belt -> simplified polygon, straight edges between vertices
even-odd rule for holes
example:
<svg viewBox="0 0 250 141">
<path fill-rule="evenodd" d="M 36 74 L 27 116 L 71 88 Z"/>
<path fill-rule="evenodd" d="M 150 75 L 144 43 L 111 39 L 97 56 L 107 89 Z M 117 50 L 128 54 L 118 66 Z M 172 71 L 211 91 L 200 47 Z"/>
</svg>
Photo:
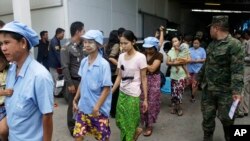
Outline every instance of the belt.
<svg viewBox="0 0 250 141">
<path fill-rule="evenodd" d="M 0 107 L 4 106 L 4 103 L 2 103 L 1 105 L 0 103 Z"/>
<path fill-rule="evenodd" d="M 81 79 L 81 77 L 71 77 L 72 80 L 75 80 L 80 81 Z"/>
</svg>

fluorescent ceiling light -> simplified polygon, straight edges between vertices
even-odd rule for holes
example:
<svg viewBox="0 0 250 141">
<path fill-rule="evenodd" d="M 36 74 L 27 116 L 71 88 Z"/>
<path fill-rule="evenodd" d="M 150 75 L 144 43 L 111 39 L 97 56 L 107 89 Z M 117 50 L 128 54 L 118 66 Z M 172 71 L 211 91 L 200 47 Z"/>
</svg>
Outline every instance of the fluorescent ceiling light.
<svg viewBox="0 0 250 141">
<path fill-rule="evenodd" d="M 179 31 L 177 29 L 169 28 L 165 29 L 168 31 Z"/>
<path fill-rule="evenodd" d="M 191 9 L 192 12 L 200 12 L 215 13 L 250 13 L 250 11 L 240 11 L 226 10 L 221 10 L 207 9 Z"/>
<path fill-rule="evenodd" d="M 218 3 L 211 3 L 207 2 L 209 3 L 205 3 L 205 5 L 216 6 L 220 6 L 222 4 Z"/>
</svg>

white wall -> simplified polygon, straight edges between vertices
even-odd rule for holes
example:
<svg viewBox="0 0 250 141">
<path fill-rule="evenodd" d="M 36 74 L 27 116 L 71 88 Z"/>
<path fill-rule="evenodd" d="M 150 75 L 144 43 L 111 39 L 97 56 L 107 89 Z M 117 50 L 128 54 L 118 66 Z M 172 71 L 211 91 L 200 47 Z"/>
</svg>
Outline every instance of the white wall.
<svg viewBox="0 0 250 141">
<path fill-rule="evenodd" d="M 54 34 L 57 27 L 63 27 L 66 31 L 66 38 L 70 37 L 69 31 L 69 27 L 72 22 L 77 21 L 82 21 L 85 25 L 86 30 L 91 29 L 98 29 L 104 31 L 105 37 L 108 37 L 110 31 L 114 29 L 121 27 L 134 31 L 137 37 L 141 37 L 142 33 L 142 19 L 141 14 L 137 14 L 139 9 L 150 14 L 165 18 L 177 23 L 181 23 L 180 7 L 177 0 L 173 0 L 51 0 L 51 6 L 55 6 L 49 8 L 50 5 L 45 5 L 50 2 L 50 0 L 46 0 L 43 2 L 44 8 L 42 9 L 32 10 L 31 15 L 32 26 L 38 33 L 42 30 L 47 30 L 49 33 L 49 37 L 52 38 Z M 12 21 L 14 16 L 10 13 L 9 15 L 1 16 L 0 15 L 0 19 L 6 22 Z M 0 3 L 1 7 L 4 5 L 10 6 L 9 2 L 12 0 L 1 0 Z M 39 0 L 35 0 L 33 5 L 33 9 L 38 5 Z M 63 7 L 59 5 L 60 1 L 63 3 Z"/>
<path fill-rule="evenodd" d="M 49 38 L 54 38 L 52 37 L 56 34 L 55 33 L 56 28 L 60 27 L 66 29 L 65 26 L 66 23 L 64 14 L 61 14 L 64 12 L 63 7 L 54 7 L 56 8 L 51 8 L 45 9 L 35 10 L 31 12 L 31 17 L 32 27 L 37 33 L 38 34 L 43 30 L 47 30 L 49 33 Z M 0 19 L 6 23 L 14 20 L 13 14 L 10 15 L 0 16 Z M 68 32 L 68 30 L 66 34 L 69 38 Z"/>
<path fill-rule="evenodd" d="M 160 17 L 164 17 L 165 13 L 164 14 L 165 8 L 165 0 L 90 0 L 92 1 L 86 0 L 68 0 L 68 11 L 69 24 L 77 20 L 82 21 L 85 25 L 85 30 L 92 29 L 98 29 L 104 31 L 105 37 L 108 37 L 110 31 L 114 29 L 118 29 L 119 27 L 123 27 L 127 29 L 131 30 L 135 33 L 137 37 L 141 37 L 142 33 L 142 19 L 140 14 L 138 14 L 139 8 L 143 11 Z"/>
<path fill-rule="evenodd" d="M 81 21 L 85 24 L 85 28 L 86 30 L 93 29 L 98 29 L 103 31 L 106 38 L 107 37 L 108 37 L 110 31 L 114 29 L 118 29 L 119 27 L 123 27 L 127 29 L 129 29 L 133 31 L 137 31 L 136 28 L 136 12 L 137 12 L 136 8 L 136 4 L 137 0 L 90 0 L 92 1 L 86 0 L 69 0 L 68 3 L 68 14 L 69 22 L 70 24 L 75 21 Z"/>
<path fill-rule="evenodd" d="M 65 24 L 66 24 L 64 12 L 64 8 L 62 7 L 57 7 L 53 8 L 43 9 L 32 11 L 31 14 L 32 23 L 32 27 L 38 34 L 43 30 L 47 30 L 49 33 L 49 38 L 54 38 L 52 37 L 56 34 L 55 33 L 56 28 L 60 27 L 64 29 L 65 29 Z M 68 34 L 68 33 L 69 32 L 65 33 Z"/>
<path fill-rule="evenodd" d="M 8 15 L 0 16 L 0 20 L 5 21 L 3 22 L 7 23 L 11 21 L 13 21 L 14 17 L 13 18 L 13 14 Z"/>
<path fill-rule="evenodd" d="M 49 33 L 49 38 L 51 38 L 54 36 L 56 28 L 59 27 L 65 28 L 67 23 L 65 14 L 65 3 L 63 7 L 62 4 L 62 0 L 42 0 L 44 1 L 36 0 L 30 0 L 31 8 L 31 18 L 32 27 L 38 34 L 43 30 L 47 30 Z M 0 9 L 1 7 L 0 14 L 0 19 L 7 23 L 14 20 L 12 9 L 12 0 L 1 0 L 0 3 Z M 68 0 L 63 0 L 66 1 Z"/>
</svg>

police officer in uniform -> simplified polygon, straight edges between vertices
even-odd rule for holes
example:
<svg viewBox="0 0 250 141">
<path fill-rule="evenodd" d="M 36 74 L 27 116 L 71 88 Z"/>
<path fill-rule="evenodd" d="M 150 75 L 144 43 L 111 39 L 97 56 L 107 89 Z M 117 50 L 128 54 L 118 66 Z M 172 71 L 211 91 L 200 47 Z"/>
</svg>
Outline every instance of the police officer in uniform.
<svg viewBox="0 0 250 141">
<path fill-rule="evenodd" d="M 225 138 L 226 141 L 230 141 L 229 126 L 234 124 L 234 118 L 230 120 L 229 114 L 230 108 L 234 100 L 241 100 L 241 92 L 243 85 L 243 74 L 244 54 L 243 50 L 242 45 L 238 40 L 232 37 L 229 33 L 229 29 L 228 16 L 219 15 L 221 16 L 213 16 L 212 22 L 210 25 L 210 33 L 212 40 L 207 49 L 207 59 L 199 75 L 201 82 L 202 90 L 201 108 L 203 116 L 203 120 L 202 125 L 204 133 L 204 141 L 213 141 L 213 133 L 215 129 L 215 119 L 216 115 L 220 120 L 223 126 Z"/>
<path fill-rule="evenodd" d="M 81 79 L 79 75 L 78 76 L 78 72 L 80 65 L 80 63 L 84 56 L 83 49 L 81 41 L 81 37 L 84 33 L 84 24 L 81 22 L 77 21 L 73 23 L 72 22 L 70 29 L 71 36 L 71 40 L 64 46 L 61 49 L 61 61 L 62 69 L 64 77 L 66 84 L 66 95 L 68 98 L 67 122 L 67 124 L 71 135 L 73 135 L 73 131 L 75 123 L 75 121 L 73 118 L 73 111 L 72 103 Z"/>
</svg>

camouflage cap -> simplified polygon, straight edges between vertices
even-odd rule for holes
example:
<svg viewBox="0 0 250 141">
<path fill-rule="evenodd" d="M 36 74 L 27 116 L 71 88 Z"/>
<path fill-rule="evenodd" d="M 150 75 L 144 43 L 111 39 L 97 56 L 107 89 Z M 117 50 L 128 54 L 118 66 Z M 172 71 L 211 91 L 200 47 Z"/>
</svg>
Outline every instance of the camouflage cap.
<svg viewBox="0 0 250 141">
<path fill-rule="evenodd" d="M 226 15 L 216 15 L 218 16 L 213 16 L 212 21 L 212 23 L 207 26 L 210 26 L 215 25 L 227 28 L 229 28 L 229 24 L 228 21 L 229 17 Z"/>
</svg>

